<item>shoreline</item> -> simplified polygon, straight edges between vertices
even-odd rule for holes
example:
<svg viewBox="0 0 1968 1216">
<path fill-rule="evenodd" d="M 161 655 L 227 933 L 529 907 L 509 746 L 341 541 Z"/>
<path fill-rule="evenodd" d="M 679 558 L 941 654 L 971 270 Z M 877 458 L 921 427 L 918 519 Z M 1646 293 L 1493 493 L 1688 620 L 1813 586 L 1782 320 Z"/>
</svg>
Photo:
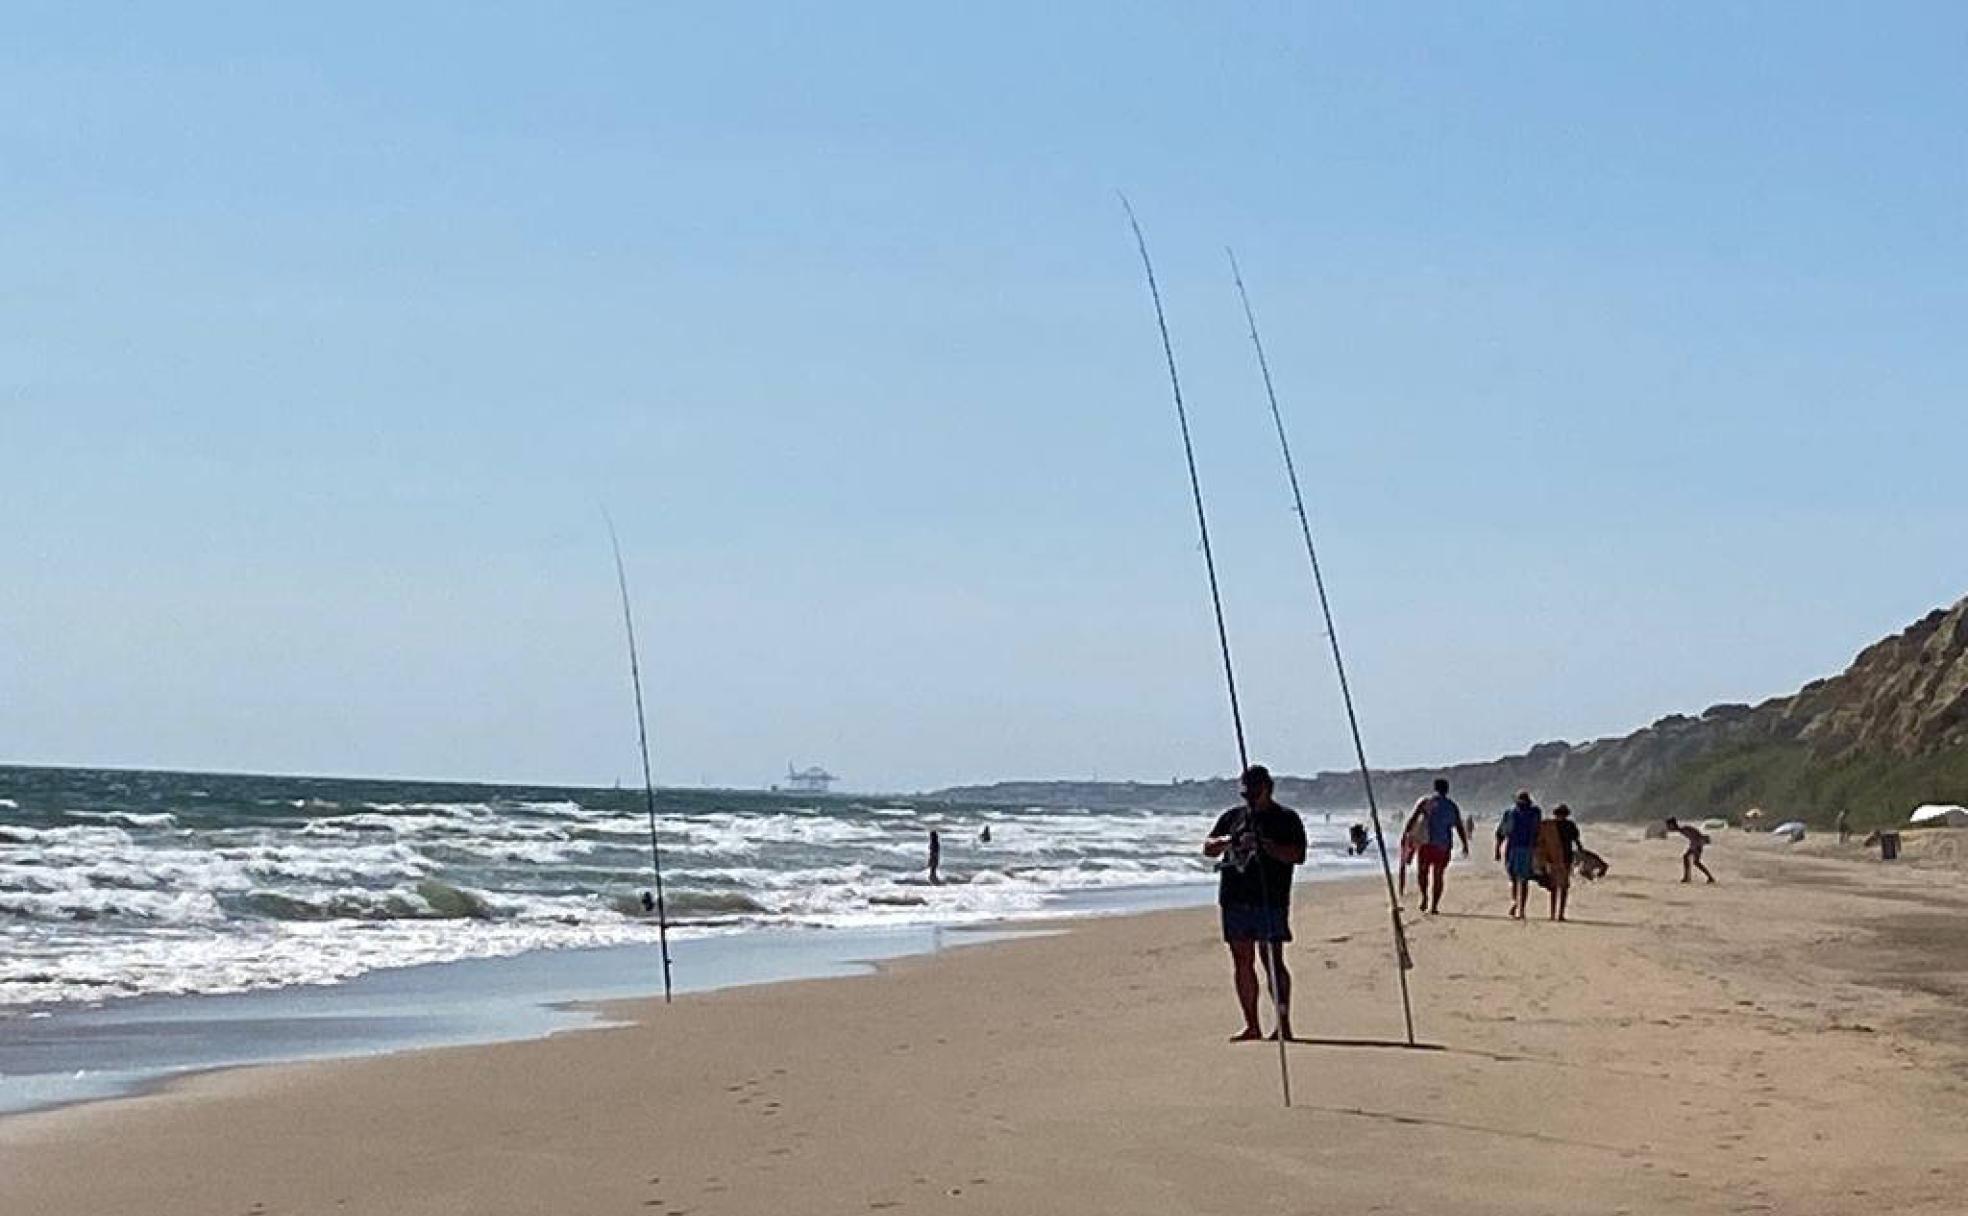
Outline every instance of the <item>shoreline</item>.
<svg viewBox="0 0 1968 1216">
<path fill-rule="evenodd" d="M 679 1000 L 609 1003 L 615 1024 L 576 1035 L 206 1074 L 139 1097 L 0 1119 L 0 1208 L 41 1213 L 406 1213 L 591 1211 L 864 1213 L 873 1210 L 1276 1212 L 1402 1210 L 1485 1213 L 1957 1211 L 1968 1172 L 1953 1131 L 1968 1114 L 1968 956 L 1959 873 L 1787 852 L 1728 837 L 1709 853 L 1721 885 L 1680 887 L 1676 850 L 1633 840 L 1591 841 L 1615 866 L 1611 878 L 1576 888 L 1572 925 L 1507 922 L 1487 857 L 1452 867 L 1447 914 L 1411 920 L 1419 1030 L 1430 1052 L 1381 1047 L 1401 1026 L 1383 899 L 1371 884 L 1322 883 L 1297 898 L 1295 1107 L 1279 1107 L 1275 1051 L 1224 1043 L 1235 1014 L 1213 918 L 1204 908 L 1068 921 L 1064 932 L 891 961 L 851 985 L 823 979 L 724 989 Z M 102 1169 L 102 1145 L 114 1142 L 118 1168 Z"/>
<path fill-rule="evenodd" d="M 382 968 L 338 983 L 207 994 L 133 996 L 91 1006 L 34 1008 L 0 1017 L 0 1122 L 26 1114 L 142 1095 L 190 1077 L 237 1069 L 349 1059 L 458 1046 L 510 1043 L 607 1026 L 606 1007 L 660 998 L 661 980 L 653 944 L 527 951 L 516 955 Z M 1083 919 L 1206 903 L 1213 895 L 1207 882 L 1127 888 L 1091 888 L 1063 894 L 1053 908 L 988 920 L 842 929 L 762 927 L 673 939 L 682 996 L 755 985 L 865 975 L 886 962 L 1038 931 Z M 1307 876 L 1310 882 L 1348 882 L 1358 875 Z"/>
</svg>

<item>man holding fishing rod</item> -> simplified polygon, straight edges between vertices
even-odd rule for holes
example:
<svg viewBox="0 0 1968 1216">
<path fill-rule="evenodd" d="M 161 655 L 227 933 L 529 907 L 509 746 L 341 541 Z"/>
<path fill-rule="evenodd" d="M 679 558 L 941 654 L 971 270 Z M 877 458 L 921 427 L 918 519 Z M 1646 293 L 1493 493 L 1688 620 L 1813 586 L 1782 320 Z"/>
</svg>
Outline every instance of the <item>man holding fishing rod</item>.
<svg viewBox="0 0 1968 1216">
<path fill-rule="evenodd" d="M 1231 952 L 1236 993 L 1244 1019 L 1243 1029 L 1231 1038 L 1233 1042 L 1263 1038 L 1258 1011 L 1259 983 L 1256 966 L 1261 961 L 1270 980 L 1279 1020 L 1277 1033 L 1288 1040 L 1292 1035 L 1289 1017 L 1291 978 L 1284 961 L 1284 943 L 1291 941 L 1289 922 L 1290 888 L 1294 867 L 1305 862 L 1307 839 L 1298 813 L 1273 801 L 1273 781 L 1266 767 L 1252 764 L 1241 776 L 1244 805 L 1227 810 L 1217 819 L 1203 847 L 1204 855 L 1218 859 L 1220 908 L 1223 936 Z"/>
</svg>

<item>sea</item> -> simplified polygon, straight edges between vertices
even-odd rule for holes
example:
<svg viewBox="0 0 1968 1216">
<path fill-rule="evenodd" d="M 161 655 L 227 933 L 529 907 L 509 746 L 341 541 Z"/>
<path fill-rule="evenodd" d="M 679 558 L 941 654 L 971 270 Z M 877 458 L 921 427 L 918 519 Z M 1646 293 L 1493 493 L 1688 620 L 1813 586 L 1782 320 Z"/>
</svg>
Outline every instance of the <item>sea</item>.
<svg viewBox="0 0 1968 1216">
<path fill-rule="evenodd" d="M 122 1092 L 160 1076 L 200 1068 L 549 1033 L 568 1024 L 569 1002 L 660 992 L 659 925 L 643 899 L 653 888 L 650 818 L 642 790 L 0 766 L 0 1112 Z M 655 793 L 655 822 L 679 991 L 854 971 L 870 960 L 934 950 L 1022 922 L 1207 902 L 1214 877 L 1198 846 L 1212 816 L 1206 811 L 984 805 L 931 798 L 666 789 Z M 1345 824 L 1308 814 L 1309 859 L 1300 879 L 1364 872 L 1370 861 L 1347 855 Z M 927 881 L 930 831 L 941 837 L 941 883 Z"/>
<path fill-rule="evenodd" d="M 161 994 L 216 993 L 339 982 L 380 969 L 552 950 L 655 942 L 657 926 L 642 897 L 653 890 L 650 825 L 642 791 L 111 770 L 0 767 L 0 1011 Z M 1071 894 L 1210 883 L 1211 870 L 1197 852 L 1207 813 L 976 805 L 928 799 L 666 789 L 656 792 L 656 829 L 673 938 L 773 929 L 833 930 L 985 923 L 1072 911 Z M 1364 863 L 1345 854 L 1344 827 L 1308 815 L 1312 868 L 1350 871 Z M 929 831 L 941 836 L 943 884 L 926 881 Z"/>
</svg>

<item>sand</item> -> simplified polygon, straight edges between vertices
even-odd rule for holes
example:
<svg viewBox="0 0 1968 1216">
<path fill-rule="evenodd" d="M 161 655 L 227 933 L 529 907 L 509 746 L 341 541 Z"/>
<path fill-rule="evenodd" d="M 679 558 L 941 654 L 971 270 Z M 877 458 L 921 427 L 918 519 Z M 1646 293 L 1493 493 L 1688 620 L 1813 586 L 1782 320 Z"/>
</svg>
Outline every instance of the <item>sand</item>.
<svg viewBox="0 0 1968 1216">
<path fill-rule="evenodd" d="M 1185 911 L 1085 922 L 1046 938 L 972 947 L 888 966 L 875 976 L 734 990 L 621 1010 L 634 1024 L 529 1042 L 207 1075 L 146 1096 L 0 1120 L 0 1213 L 233 1216 L 296 1213 L 1238 1213 L 1960 1213 L 1968 1209 L 1968 898 L 1957 869 L 1884 866 L 1859 852 L 1792 854 L 1731 835 L 1709 851 L 1720 886 L 1681 886 L 1674 845 L 1625 839 L 1606 848 L 1613 876 L 1576 889 L 1573 924 L 1506 921 L 1504 884 L 1485 856 L 1453 867 L 1448 913 L 1413 925 L 1417 1011 L 1427 1051 L 1377 1045 L 1401 1034 L 1382 895 L 1371 882 L 1301 887 L 1296 914 L 1299 1031 L 1318 1040 L 1290 1047 L 1298 1105 L 1280 1108 L 1275 1048 L 1224 1042 L 1236 1019 L 1211 912 Z"/>
</svg>

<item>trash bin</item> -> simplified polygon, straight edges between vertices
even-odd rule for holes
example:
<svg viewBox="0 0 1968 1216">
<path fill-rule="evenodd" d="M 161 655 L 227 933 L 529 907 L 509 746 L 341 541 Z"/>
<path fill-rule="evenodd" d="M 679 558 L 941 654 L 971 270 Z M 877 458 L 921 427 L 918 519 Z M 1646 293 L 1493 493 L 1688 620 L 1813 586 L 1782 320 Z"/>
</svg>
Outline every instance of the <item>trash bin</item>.
<svg viewBox="0 0 1968 1216">
<path fill-rule="evenodd" d="M 1896 860 L 1899 855 L 1900 847 L 1900 835 L 1896 832 L 1880 833 L 1881 861 L 1889 861 Z"/>
</svg>

